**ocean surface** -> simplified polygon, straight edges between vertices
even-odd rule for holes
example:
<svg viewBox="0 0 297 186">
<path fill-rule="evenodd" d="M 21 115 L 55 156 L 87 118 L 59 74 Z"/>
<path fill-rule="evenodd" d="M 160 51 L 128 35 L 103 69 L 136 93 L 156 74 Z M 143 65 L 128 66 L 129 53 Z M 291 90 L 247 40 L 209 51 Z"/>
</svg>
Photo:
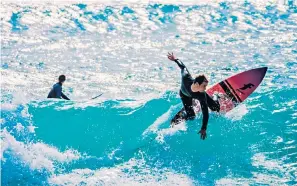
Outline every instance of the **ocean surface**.
<svg viewBox="0 0 297 186">
<path fill-rule="evenodd" d="M 106 1 L 79 3 L 66 1 L 60 2 L 41 1 L 37 3 L 17 1 L 1 1 L 1 185 L 170 185 L 297 185 L 297 1 L 239 1 Z M 253 94 L 243 103 L 228 113 L 221 115 L 211 113 L 207 132 L 209 137 L 203 141 L 197 133 L 201 126 L 201 116 L 170 129 L 170 120 L 182 107 L 178 93 L 180 85 L 180 71 L 176 64 L 168 60 L 166 56 L 167 52 L 172 52 L 186 64 L 192 74 L 204 74 L 208 77 L 210 86 L 235 74 L 249 69 L 268 66 L 268 70 L 264 80 Z M 60 74 L 65 74 L 67 78 L 62 90 L 72 101 L 46 99 L 48 93 Z M 101 97 L 91 100 L 90 98 L 103 93 Z"/>
</svg>

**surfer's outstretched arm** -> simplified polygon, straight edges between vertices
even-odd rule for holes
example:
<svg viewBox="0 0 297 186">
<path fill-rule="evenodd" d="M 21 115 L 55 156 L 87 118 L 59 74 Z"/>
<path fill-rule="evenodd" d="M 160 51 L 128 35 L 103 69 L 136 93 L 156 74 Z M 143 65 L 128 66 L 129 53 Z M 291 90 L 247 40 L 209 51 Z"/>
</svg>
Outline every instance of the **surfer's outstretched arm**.
<svg viewBox="0 0 297 186">
<path fill-rule="evenodd" d="M 183 63 L 182 61 L 176 58 L 175 57 L 173 54 L 174 53 L 168 53 L 168 54 L 167 56 L 169 60 L 173 61 L 178 65 L 181 70 L 181 72 L 183 76 L 187 75 L 191 75 L 190 74 L 187 68 Z"/>
<path fill-rule="evenodd" d="M 175 61 L 181 70 L 182 68 L 182 70 L 186 68 L 186 66 L 182 63 L 183 62 L 178 59 L 174 59 L 174 63 Z"/>
<path fill-rule="evenodd" d="M 61 97 L 66 100 L 70 100 L 68 97 L 61 92 Z"/>
</svg>

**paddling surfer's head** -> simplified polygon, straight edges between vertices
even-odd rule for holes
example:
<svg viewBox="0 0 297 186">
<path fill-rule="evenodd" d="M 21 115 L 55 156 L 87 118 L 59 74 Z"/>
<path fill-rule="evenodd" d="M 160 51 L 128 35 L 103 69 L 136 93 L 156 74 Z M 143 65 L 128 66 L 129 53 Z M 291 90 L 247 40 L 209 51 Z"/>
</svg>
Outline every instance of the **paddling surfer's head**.
<svg viewBox="0 0 297 186">
<path fill-rule="evenodd" d="M 59 83 L 62 84 L 66 81 L 66 76 L 64 75 L 60 75 L 58 79 Z"/>
<path fill-rule="evenodd" d="M 195 89 L 201 91 L 199 92 L 203 92 L 205 91 L 208 84 L 208 81 L 206 77 L 204 76 L 206 75 L 200 75 L 198 76 L 194 79 L 193 86 Z"/>
</svg>

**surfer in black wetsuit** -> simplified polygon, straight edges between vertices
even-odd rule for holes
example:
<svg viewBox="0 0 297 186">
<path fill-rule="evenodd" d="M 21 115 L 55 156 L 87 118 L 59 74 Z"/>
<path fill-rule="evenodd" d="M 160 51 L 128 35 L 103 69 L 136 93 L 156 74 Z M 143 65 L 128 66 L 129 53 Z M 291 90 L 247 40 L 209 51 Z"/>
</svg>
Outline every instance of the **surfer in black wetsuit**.
<svg viewBox="0 0 297 186">
<path fill-rule="evenodd" d="M 62 98 L 66 100 L 70 100 L 67 96 L 62 93 L 62 85 L 65 81 L 66 79 L 65 75 L 60 75 L 58 79 L 59 81 L 59 82 L 53 85 L 53 87 L 49 93 L 47 98 L 56 98 L 60 99 Z"/>
<path fill-rule="evenodd" d="M 209 108 L 213 111 L 219 112 L 220 108 L 219 102 L 212 99 L 205 91 L 208 84 L 208 81 L 204 75 L 199 75 L 194 80 L 185 65 L 171 53 L 172 54 L 168 53 L 168 59 L 172 61 L 176 62 L 180 69 L 181 69 L 182 81 L 180 92 L 180 95 L 185 111 L 186 112 L 182 111 L 178 112 L 172 120 L 171 123 L 173 125 L 180 120 L 184 119 L 187 120 L 193 120 L 195 117 L 195 113 L 192 104 L 193 99 L 198 99 L 200 103 L 203 116 L 202 125 L 201 130 L 197 133 L 201 134 L 201 139 L 205 140 L 206 136 L 206 131 L 209 117 L 209 113 L 208 108 Z"/>
</svg>

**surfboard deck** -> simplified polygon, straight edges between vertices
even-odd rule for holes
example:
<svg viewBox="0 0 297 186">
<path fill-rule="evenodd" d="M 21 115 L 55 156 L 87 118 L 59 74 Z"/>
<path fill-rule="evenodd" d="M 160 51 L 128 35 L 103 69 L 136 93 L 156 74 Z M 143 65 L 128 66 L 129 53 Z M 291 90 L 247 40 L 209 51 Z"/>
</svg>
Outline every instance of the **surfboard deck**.
<svg viewBox="0 0 297 186">
<path fill-rule="evenodd" d="M 219 99 L 220 105 L 220 113 L 224 114 L 228 112 L 234 108 L 250 96 L 256 89 L 262 81 L 265 75 L 268 68 L 263 66 L 262 68 L 258 68 L 245 71 L 230 77 L 216 84 L 207 90 L 206 92 L 212 97 L 215 92 L 219 93 L 222 95 Z M 199 100 L 193 99 L 193 107 L 196 114 L 200 111 L 200 105 Z M 173 119 L 171 125 L 176 125 L 185 119 Z M 185 108 L 183 108 L 177 114 L 182 114 Z"/>
</svg>

